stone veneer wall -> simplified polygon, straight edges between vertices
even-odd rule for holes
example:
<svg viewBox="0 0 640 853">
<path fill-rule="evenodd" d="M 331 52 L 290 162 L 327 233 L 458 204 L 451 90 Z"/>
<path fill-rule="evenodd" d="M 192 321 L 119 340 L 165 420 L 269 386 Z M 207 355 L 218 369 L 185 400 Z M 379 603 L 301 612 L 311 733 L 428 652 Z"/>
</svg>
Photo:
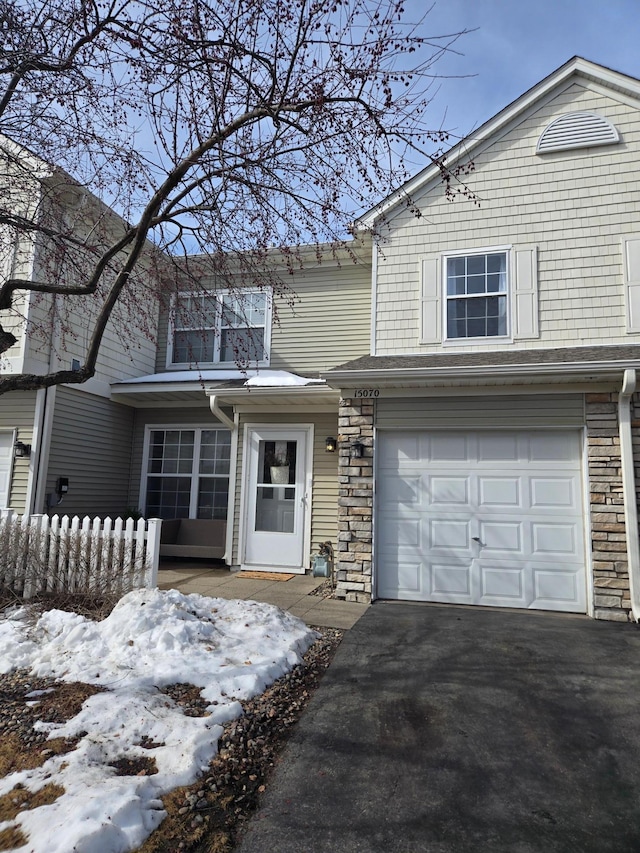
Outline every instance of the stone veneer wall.
<svg viewBox="0 0 640 853">
<path fill-rule="evenodd" d="M 626 621 L 630 620 L 630 600 L 626 534 L 623 499 L 618 414 L 618 393 L 594 393 L 585 395 L 588 454 L 588 469 L 590 492 L 592 562 L 594 579 L 594 601 L 596 618 L 617 621 Z M 634 449 L 637 477 L 638 457 Z"/>
<path fill-rule="evenodd" d="M 340 400 L 338 428 L 339 476 L 337 573 L 336 596 L 349 601 L 370 602 L 372 593 L 373 480 L 373 437 L 374 401 L 346 398 Z M 360 441 L 365 447 L 363 458 L 351 458 L 350 448 L 353 441 Z"/>
</svg>

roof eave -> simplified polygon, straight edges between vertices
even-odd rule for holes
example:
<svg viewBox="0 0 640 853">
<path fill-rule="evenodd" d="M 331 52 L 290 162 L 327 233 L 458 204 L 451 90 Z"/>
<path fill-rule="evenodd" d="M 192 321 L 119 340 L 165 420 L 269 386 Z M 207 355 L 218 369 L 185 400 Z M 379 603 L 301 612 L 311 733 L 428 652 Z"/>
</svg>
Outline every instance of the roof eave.
<svg viewBox="0 0 640 853">
<path fill-rule="evenodd" d="M 513 380 L 520 377 L 525 378 L 533 376 L 542 377 L 564 375 L 569 380 L 573 381 L 577 379 L 596 375 L 600 378 L 615 378 L 626 369 L 640 369 L 640 359 L 592 362 L 586 361 L 545 364 L 485 365 L 455 367 L 403 368 L 335 370 L 323 375 L 328 384 L 335 388 L 342 388 L 367 383 L 387 386 L 398 381 L 423 383 L 429 380 L 500 379 Z"/>
</svg>

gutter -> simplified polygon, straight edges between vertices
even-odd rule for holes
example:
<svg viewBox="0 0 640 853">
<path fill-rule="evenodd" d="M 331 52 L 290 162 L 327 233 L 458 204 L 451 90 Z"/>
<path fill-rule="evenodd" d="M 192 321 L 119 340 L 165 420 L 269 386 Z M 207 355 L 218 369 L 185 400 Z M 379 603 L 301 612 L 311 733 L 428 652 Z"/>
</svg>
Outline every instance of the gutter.
<svg viewBox="0 0 640 853">
<path fill-rule="evenodd" d="M 580 362 L 563 362 L 548 364 L 479 365 L 475 366 L 414 368 L 394 368 L 370 370 L 333 370 L 322 374 L 323 378 L 333 387 L 346 387 L 365 382 L 369 383 L 384 382 L 388 384 L 398 380 L 422 380 L 446 378 L 448 379 L 522 375 L 566 375 L 570 373 L 577 375 L 607 374 L 616 377 L 620 370 L 634 370 L 638 365 L 638 359 L 633 360 Z"/>
<path fill-rule="evenodd" d="M 640 622 L 640 544 L 638 528 L 638 517 L 631 421 L 631 398 L 636 389 L 636 369 L 625 369 L 622 386 L 619 396 L 619 427 L 621 458 L 621 467 L 623 491 L 629 580 L 632 616 L 636 622 Z"/>
</svg>

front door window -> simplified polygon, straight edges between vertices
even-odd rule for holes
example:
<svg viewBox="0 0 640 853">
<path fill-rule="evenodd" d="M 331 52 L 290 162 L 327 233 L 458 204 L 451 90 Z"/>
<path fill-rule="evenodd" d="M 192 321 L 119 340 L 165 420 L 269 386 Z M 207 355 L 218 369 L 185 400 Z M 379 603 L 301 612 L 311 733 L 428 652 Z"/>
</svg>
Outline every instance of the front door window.
<svg viewBox="0 0 640 853">
<path fill-rule="evenodd" d="M 256 531 L 267 531 L 285 533 L 293 533 L 295 524 L 295 514 L 297 441 L 268 441 L 260 440 L 258 448 L 258 481 L 256 485 L 256 504 L 255 527 Z"/>
</svg>

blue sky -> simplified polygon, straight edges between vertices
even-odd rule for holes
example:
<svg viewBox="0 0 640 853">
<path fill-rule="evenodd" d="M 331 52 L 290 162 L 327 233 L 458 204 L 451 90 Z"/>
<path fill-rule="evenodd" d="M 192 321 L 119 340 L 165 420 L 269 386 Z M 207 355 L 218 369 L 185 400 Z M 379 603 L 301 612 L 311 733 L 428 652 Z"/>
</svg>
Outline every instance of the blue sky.
<svg viewBox="0 0 640 853">
<path fill-rule="evenodd" d="M 453 76 L 437 82 L 439 89 L 431 105 L 432 127 L 441 124 L 463 137 L 573 56 L 578 55 L 632 76 L 640 77 L 640 0 L 437 0 L 425 23 L 425 32 L 435 35 L 475 29 L 460 38 L 453 48 L 455 52 L 442 59 L 434 68 L 439 74 Z M 417 19 L 428 7 L 424 0 L 407 0 L 406 8 L 412 21 Z"/>
</svg>

